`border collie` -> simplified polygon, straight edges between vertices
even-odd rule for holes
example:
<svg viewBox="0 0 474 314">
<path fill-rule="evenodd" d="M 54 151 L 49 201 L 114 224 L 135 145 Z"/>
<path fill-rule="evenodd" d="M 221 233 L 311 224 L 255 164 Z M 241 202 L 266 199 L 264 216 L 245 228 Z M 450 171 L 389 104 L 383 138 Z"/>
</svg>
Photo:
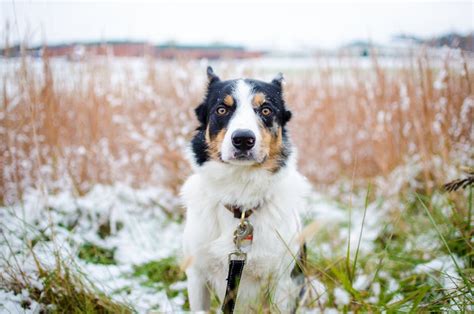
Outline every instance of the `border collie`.
<svg viewBox="0 0 474 314">
<path fill-rule="evenodd" d="M 210 310 L 211 292 L 222 302 L 225 296 L 229 254 L 237 250 L 232 238 L 240 220 L 228 209 L 236 207 L 253 211 L 248 220 L 253 226 L 253 239 L 248 251 L 236 302 L 236 311 L 266 309 L 290 312 L 294 307 L 300 288 L 290 277 L 301 247 L 298 238 L 301 228 L 300 213 L 304 205 L 304 197 L 309 190 L 309 183 L 296 169 L 296 154 L 285 128 L 292 115 L 285 105 L 282 89 L 283 78 L 281 73 L 270 82 L 248 79 L 221 80 L 209 66 L 207 70 L 208 82 L 207 91 L 203 101 L 195 110 L 199 125 L 191 142 L 189 155 L 194 172 L 186 181 L 181 192 L 187 214 L 184 235 L 184 254 L 190 263 L 186 270 L 191 311 Z"/>
</svg>

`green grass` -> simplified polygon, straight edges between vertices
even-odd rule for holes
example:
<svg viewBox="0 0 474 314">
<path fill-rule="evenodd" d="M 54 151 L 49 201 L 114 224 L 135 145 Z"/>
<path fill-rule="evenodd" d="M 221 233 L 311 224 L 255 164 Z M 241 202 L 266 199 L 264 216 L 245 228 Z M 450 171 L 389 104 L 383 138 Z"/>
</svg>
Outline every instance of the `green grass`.
<svg viewBox="0 0 474 314">
<path fill-rule="evenodd" d="M 175 257 L 171 256 L 160 260 L 148 262 L 134 267 L 133 276 L 141 278 L 141 284 L 145 286 L 154 288 L 159 291 L 164 290 L 169 298 L 173 298 L 177 296 L 181 293 L 184 294 L 185 300 L 184 309 L 189 309 L 189 306 L 186 289 L 182 290 L 176 290 L 171 287 L 174 283 L 186 280 L 186 277 L 184 273 L 180 268 Z"/>
<path fill-rule="evenodd" d="M 115 253 L 115 249 L 110 249 L 104 248 L 89 242 L 86 242 L 80 246 L 78 253 L 78 257 L 86 261 L 87 262 L 95 264 L 110 265 L 117 264 L 114 257 Z"/>
<path fill-rule="evenodd" d="M 156 261 L 152 261 L 141 265 L 135 266 L 133 275 L 138 277 L 142 277 L 145 279 L 142 283 L 148 286 L 161 285 L 169 286 L 176 282 L 185 280 L 185 275 L 180 269 L 176 261 L 176 257 L 169 257 Z"/>
<path fill-rule="evenodd" d="M 341 311 L 377 312 L 381 311 L 394 312 L 402 311 L 413 312 L 435 312 L 444 311 L 457 305 L 457 310 L 467 312 L 472 310 L 474 271 L 472 267 L 473 252 L 472 208 L 472 189 L 465 195 L 452 193 L 448 194 L 435 191 L 432 195 L 421 195 L 409 192 L 401 196 L 401 207 L 393 209 L 393 214 L 389 215 L 381 232 L 375 242 L 374 251 L 364 254 L 359 253 L 360 237 L 355 252 L 351 254 L 350 248 L 339 250 L 339 255 L 325 256 L 317 244 L 334 242 L 334 234 L 325 229 L 319 232 L 309 246 L 309 262 L 306 271 L 308 275 L 313 276 L 326 287 L 324 305 L 315 295 L 310 302 L 310 307 L 323 308 L 336 308 Z M 444 271 L 415 272 L 414 268 L 435 259 L 451 259 L 457 279 L 452 278 Z M 339 286 L 350 294 L 350 303 L 344 306 L 336 304 L 333 290 Z M 356 289 L 353 284 L 359 275 L 366 275 L 370 281 L 365 287 Z M 364 223 L 368 204 L 369 191 L 367 191 L 363 219 Z M 446 289 L 446 282 L 452 283 L 453 289 Z M 347 212 L 350 220 L 353 211 L 350 207 Z M 360 228 L 360 236 L 363 236 L 364 224 Z M 376 286 L 379 293 L 374 292 Z"/>
</svg>

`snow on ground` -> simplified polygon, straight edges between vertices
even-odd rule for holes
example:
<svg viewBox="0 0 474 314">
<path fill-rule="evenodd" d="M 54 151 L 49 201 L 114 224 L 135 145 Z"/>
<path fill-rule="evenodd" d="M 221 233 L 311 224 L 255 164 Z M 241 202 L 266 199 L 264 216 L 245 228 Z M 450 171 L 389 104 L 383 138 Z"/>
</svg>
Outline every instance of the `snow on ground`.
<svg viewBox="0 0 474 314">
<path fill-rule="evenodd" d="M 41 306 L 35 301 L 30 299 L 27 290 L 23 290 L 21 294 L 15 294 L 12 292 L 0 290 L 0 311 L 7 313 L 37 313 Z M 30 309 L 24 309 L 21 304 L 26 301 L 30 301 Z"/>
<path fill-rule="evenodd" d="M 146 312 L 152 309 L 163 311 L 181 310 L 185 300 L 185 282 L 177 282 L 170 287 L 177 292 L 170 299 L 166 292 L 143 284 L 143 279 L 134 275 L 135 267 L 151 261 L 155 261 L 172 256 L 180 262 L 181 236 L 183 229 L 179 200 L 169 191 L 159 188 L 147 188 L 135 189 L 122 184 L 116 184 L 112 186 L 97 185 L 84 196 L 76 196 L 70 191 L 64 191 L 54 194 L 47 194 L 37 190 L 29 190 L 24 197 L 24 201 L 13 206 L 0 208 L 0 255 L 0 273 L 16 265 L 30 276 L 29 284 L 41 290 L 43 283 L 38 277 L 35 264 L 27 243 L 35 243 L 33 250 L 43 265 L 51 267 L 55 265 L 54 252 L 58 252 L 68 264 L 86 274 L 96 287 L 110 295 L 116 300 L 132 305 L 138 312 Z M 359 249 L 360 259 L 374 252 L 377 238 L 392 221 L 391 213 L 396 206 L 403 206 L 387 199 L 382 200 L 379 195 L 365 207 L 365 195 L 351 194 L 348 202 L 337 201 L 322 194 L 314 193 L 308 199 L 308 210 L 302 213 L 303 222 L 312 230 L 308 237 L 315 238 L 310 244 L 313 254 L 329 259 L 345 256 L 349 239 L 351 256 Z M 434 274 L 445 289 L 455 289 L 460 282 L 454 262 L 450 256 L 441 253 L 436 256 L 428 256 L 425 262 L 413 267 L 412 274 Z M 329 288 L 320 280 L 314 277 L 308 279 L 321 307 L 331 311 L 335 304 L 339 311 L 350 302 L 350 294 L 341 286 Z M 352 288 L 361 291 L 368 291 L 367 302 L 374 304 L 380 303 L 381 287 L 379 282 L 374 282 L 374 273 L 360 268 L 356 272 Z M 28 296 L 28 290 L 16 295 L 10 291 L 0 290 L 0 312 L 18 312 L 25 300 L 30 302 L 30 310 L 43 308 Z M 88 243 L 114 251 L 114 262 L 108 265 L 92 263 L 78 257 L 81 247 Z M 406 245 L 407 250 L 417 245 L 421 251 L 436 252 L 436 234 L 421 233 Z M 395 294 L 391 302 L 395 302 L 400 284 L 389 272 L 381 271 L 378 275 L 387 285 L 385 292 Z M 406 172 L 395 170 L 394 176 L 405 176 Z M 397 193 L 391 185 L 388 194 Z M 328 304 L 331 295 L 334 300 L 334 304 Z M 398 178 L 389 178 L 395 183 Z M 379 186 L 384 187 L 383 182 L 378 182 Z M 465 266 L 458 259 L 459 266 Z"/>
<path fill-rule="evenodd" d="M 54 241 L 42 241 L 35 245 L 34 251 L 43 264 L 53 266 L 55 262 L 54 252 L 58 249 L 65 260 L 72 259 L 74 264 L 100 289 L 113 295 L 115 299 L 132 304 L 140 313 L 152 308 L 172 310 L 183 304 L 184 300 L 181 294 L 174 300 L 169 300 L 164 292 L 159 293 L 154 289 L 143 287 L 140 283 L 140 279 L 132 276 L 133 266 L 170 256 L 179 256 L 181 243 L 182 225 L 169 216 L 162 208 L 178 210 L 177 200 L 167 191 L 154 188 L 136 190 L 119 184 L 114 186 L 97 185 L 86 195 L 77 198 L 69 192 L 62 192 L 56 195 L 45 195 L 36 190 L 31 190 L 26 196 L 23 204 L 0 209 L 1 228 L 0 251 L 3 258 L 0 261 L 0 269 L 7 268 L 10 263 L 17 262 L 32 275 L 33 280 L 37 279 L 34 262 L 26 244 L 28 239 L 32 241 L 40 236 L 50 238 L 54 237 Z M 85 243 L 92 243 L 98 246 L 115 250 L 116 265 L 105 265 L 88 263 L 77 258 L 79 247 Z M 1 291 L 0 311 L 13 311 L 23 299 L 6 291 Z M 99 236 L 99 229 L 108 223 L 111 227 L 110 235 L 103 238 Z M 120 293 L 114 293 L 121 290 L 127 291 Z"/>
<path fill-rule="evenodd" d="M 173 211 L 177 212 L 179 208 L 178 200 L 168 192 L 159 188 L 135 189 L 118 184 L 113 186 L 96 185 L 90 192 L 83 196 L 75 196 L 69 191 L 64 191 L 54 195 L 47 195 L 37 190 L 31 190 L 25 195 L 24 202 L 10 207 L 0 208 L 1 225 L 3 237 L 0 241 L 1 254 L 6 258 L 0 261 L 0 268 L 6 268 L 15 260 L 31 275 L 34 282 L 41 286 L 41 282 L 37 277 L 35 264 L 26 244 L 30 240 L 41 237 L 50 239 L 54 237 L 54 241 L 42 241 L 35 245 L 33 250 L 45 266 L 53 267 L 55 263 L 54 253 L 58 248 L 63 258 L 79 269 L 100 289 L 113 296 L 115 300 L 127 302 L 140 312 L 145 312 L 150 309 L 177 310 L 184 302 L 183 293 L 170 300 L 164 292 L 157 293 L 156 289 L 141 285 L 140 278 L 132 276 L 134 266 L 171 256 L 180 256 L 182 224 L 173 218 Z M 336 204 L 316 195 L 309 201 L 315 205 L 308 215 L 325 223 L 327 221 L 335 224 L 346 219 L 345 210 L 338 208 Z M 92 243 L 101 247 L 115 250 L 114 258 L 117 264 L 105 265 L 89 263 L 77 257 L 80 247 L 86 243 Z M 24 296 L 16 296 L 7 291 L 2 291 L 0 311 L 16 311 L 24 299 Z M 109 224 L 111 234 L 106 237 L 100 237 L 100 227 Z M 185 290 L 185 285 L 179 283 L 174 286 L 181 291 Z M 359 222 L 359 218 L 354 217 L 354 223 Z M 324 293 L 324 288 L 320 286 L 320 293 Z M 341 236 L 347 236 L 342 231 Z M 171 210 L 165 212 L 163 208 Z"/>
</svg>

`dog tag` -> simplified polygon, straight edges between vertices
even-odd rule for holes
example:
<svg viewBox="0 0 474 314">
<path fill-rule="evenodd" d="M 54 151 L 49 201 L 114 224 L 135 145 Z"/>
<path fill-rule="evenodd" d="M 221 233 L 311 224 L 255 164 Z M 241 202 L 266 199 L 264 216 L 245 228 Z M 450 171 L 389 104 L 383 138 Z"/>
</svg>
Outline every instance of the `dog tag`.
<svg viewBox="0 0 474 314">
<path fill-rule="evenodd" d="M 244 252 L 248 252 L 250 250 L 253 240 L 253 232 L 251 233 L 241 240 L 241 250 Z"/>
<path fill-rule="evenodd" d="M 244 252 L 248 252 L 251 246 L 253 239 L 253 227 L 249 221 L 245 219 L 241 225 L 240 223 L 234 233 L 234 242 L 238 250 L 242 250 Z"/>
</svg>

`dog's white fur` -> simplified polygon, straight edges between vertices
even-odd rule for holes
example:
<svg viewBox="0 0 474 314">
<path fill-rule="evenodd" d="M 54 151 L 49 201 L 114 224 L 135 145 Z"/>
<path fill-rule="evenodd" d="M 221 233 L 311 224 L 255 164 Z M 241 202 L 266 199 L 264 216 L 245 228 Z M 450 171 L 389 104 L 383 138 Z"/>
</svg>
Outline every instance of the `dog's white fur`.
<svg viewBox="0 0 474 314">
<path fill-rule="evenodd" d="M 254 227 L 254 240 L 243 273 L 238 295 L 237 308 L 249 302 L 259 302 L 258 298 L 265 289 L 275 290 L 273 300 L 282 311 L 290 310 L 298 290 L 290 278 L 290 273 L 294 266 L 294 260 L 300 247 L 297 238 L 301 227 L 299 215 L 304 206 L 303 198 L 309 188 L 306 179 L 296 171 L 294 157 L 278 173 L 272 174 L 265 170 L 221 163 L 216 161 L 209 161 L 201 167 L 187 180 L 182 189 L 182 195 L 187 211 L 187 216 L 184 234 L 184 255 L 192 258 L 192 264 L 186 271 L 188 278 L 188 288 L 191 310 L 209 310 L 209 298 L 208 284 L 214 288 L 220 300 L 224 298 L 228 265 L 228 254 L 234 251 L 233 233 L 239 222 L 222 204 L 238 204 L 246 208 L 260 207 L 248 218 Z"/>
</svg>

